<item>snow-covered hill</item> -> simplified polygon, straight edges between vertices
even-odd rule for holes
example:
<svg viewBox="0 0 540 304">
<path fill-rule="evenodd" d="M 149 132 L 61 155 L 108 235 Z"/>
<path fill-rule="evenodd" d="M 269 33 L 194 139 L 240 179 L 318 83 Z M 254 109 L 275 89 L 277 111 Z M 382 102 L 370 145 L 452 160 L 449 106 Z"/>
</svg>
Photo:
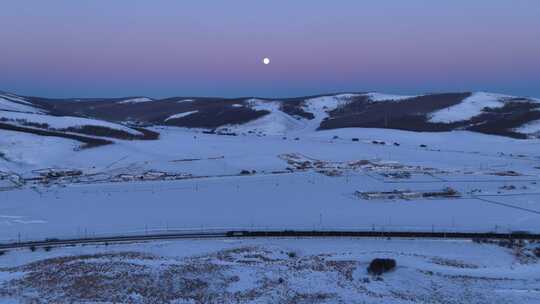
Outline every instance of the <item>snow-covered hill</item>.
<svg viewBox="0 0 540 304">
<path fill-rule="evenodd" d="M 267 111 L 268 114 L 243 124 L 232 124 L 224 126 L 220 128 L 229 131 L 233 131 L 242 134 L 275 135 L 298 134 L 304 132 L 312 132 L 317 130 L 324 119 L 328 118 L 330 112 L 350 101 L 356 95 L 352 94 L 339 94 L 339 95 L 316 97 L 306 99 L 295 107 L 303 113 L 312 114 L 307 117 L 300 115 L 296 115 L 282 106 L 288 102 L 281 100 L 273 100 L 251 99 L 246 102 L 246 107 L 259 111 Z"/>
<path fill-rule="evenodd" d="M 0 110 L 50 115 L 89 118 L 103 121 L 100 125 L 130 133 L 124 124 L 147 126 L 173 126 L 212 130 L 223 133 L 253 135 L 297 135 L 318 130 L 346 128 L 384 128 L 414 131 L 441 131 L 464 130 L 520 138 L 537 137 L 539 132 L 540 114 L 540 101 L 535 99 L 483 92 L 466 93 L 425 94 L 416 96 L 387 94 L 376 92 L 360 93 L 335 94 L 279 99 L 257 98 L 216 98 L 176 97 L 164 99 L 153 99 L 145 97 L 137 97 L 106 99 L 84 99 L 62 100 L 18 96 L 6 93 L 0 94 Z"/>
<path fill-rule="evenodd" d="M 75 133 L 84 128 L 105 128 L 121 132 L 125 132 L 132 135 L 142 135 L 142 133 L 138 131 L 116 123 L 112 123 L 100 120 L 69 116 L 55 116 L 43 114 L 25 113 L 9 111 L 4 111 L 0 110 L 0 121 L 17 125 L 59 131 L 70 131 Z"/>
<path fill-rule="evenodd" d="M 429 121 L 435 123 L 451 123 L 459 121 L 465 121 L 481 114 L 485 108 L 497 109 L 503 107 L 507 101 L 511 100 L 515 97 L 506 95 L 486 93 L 484 92 L 477 92 L 479 93 L 474 93 L 470 96 L 466 98 L 460 103 L 434 112 L 429 115 L 430 117 Z"/>
<path fill-rule="evenodd" d="M 150 139 L 155 138 L 158 134 L 142 129 L 135 129 L 127 126 L 121 123 L 110 122 L 99 119 L 92 119 L 75 115 L 66 115 L 66 113 L 57 107 L 33 98 L 27 97 L 23 97 L 7 93 L 0 93 L 0 131 L 6 130 L 48 137 L 56 137 L 73 139 L 84 144 L 80 147 L 92 147 L 104 145 L 112 143 L 111 138 L 118 139 Z"/>
<path fill-rule="evenodd" d="M 276 230 L 455 232 L 540 233 L 540 139 L 517 140 L 540 130 L 538 100 L 478 92 L 401 96 L 372 93 L 335 94 L 286 99 L 243 98 L 231 99 L 182 97 L 159 100 L 107 99 L 58 100 L 2 94 L 0 108 L 0 243 L 106 236 L 156 234 L 185 231 Z M 466 302 L 476 298 L 478 303 L 534 303 L 538 302 L 539 243 L 435 240 L 383 239 L 238 239 L 221 239 L 74 247 L 46 247 L 42 250 L 14 249 L 0 252 L 0 301 L 76 302 L 101 301 L 162 302 L 163 290 L 163 277 L 190 275 L 193 280 L 166 285 L 190 287 L 184 291 L 191 295 L 194 287 L 214 295 L 265 303 L 278 296 L 286 302 L 353 302 L 358 299 L 376 303 L 440 302 L 440 298 Z M 381 277 L 370 277 L 365 271 L 370 259 L 384 257 L 397 259 L 397 269 Z M 97 282 L 98 292 L 81 297 L 80 282 Z M 110 289 L 110 276 L 120 271 L 123 281 Z M 81 142 L 99 148 L 80 149 Z"/>
<path fill-rule="evenodd" d="M 45 113 L 46 111 L 40 107 L 30 102 L 24 98 L 13 94 L 5 93 L 0 92 L 0 111 L 13 111 L 31 113 Z"/>
<path fill-rule="evenodd" d="M 355 94 L 341 94 L 290 100 L 267 100 L 255 99 L 247 101 L 246 106 L 256 110 L 264 110 L 269 113 L 247 123 L 227 125 L 222 127 L 235 132 L 274 135 L 284 135 L 324 129 L 335 129 L 353 127 L 369 127 L 399 129 L 417 131 L 437 131 L 466 130 L 522 138 L 536 136 L 539 131 L 537 125 L 540 120 L 540 102 L 534 99 L 482 92 L 475 93 L 433 94 L 417 96 L 405 96 L 377 93 Z"/>
</svg>

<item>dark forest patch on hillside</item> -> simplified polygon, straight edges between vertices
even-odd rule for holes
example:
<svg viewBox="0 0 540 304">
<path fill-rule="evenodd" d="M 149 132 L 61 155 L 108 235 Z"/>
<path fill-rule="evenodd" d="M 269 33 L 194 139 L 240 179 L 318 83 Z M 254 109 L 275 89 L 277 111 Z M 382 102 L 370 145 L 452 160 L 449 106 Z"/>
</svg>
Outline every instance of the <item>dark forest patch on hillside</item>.
<svg viewBox="0 0 540 304">
<path fill-rule="evenodd" d="M 15 125 L 23 127 L 29 127 L 33 129 L 41 129 L 45 131 L 58 132 L 69 132 L 100 137 L 104 137 L 127 140 L 153 140 L 159 138 L 159 133 L 141 128 L 130 128 L 142 134 L 135 134 L 122 130 L 96 125 L 85 125 L 62 128 L 53 128 L 47 123 L 35 122 L 24 119 L 9 119 L 4 117 L 0 117 L 0 122 L 2 122 L 11 125 L 15 124 Z"/>
<path fill-rule="evenodd" d="M 356 127 L 397 129 L 412 131 L 427 131 L 432 132 L 458 130 L 468 130 L 481 133 L 507 136 L 526 139 L 527 135 L 518 133 L 514 129 L 534 120 L 540 119 L 540 104 L 525 98 L 504 98 L 505 106 L 498 108 L 483 108 L 481 114 L 468 120 L 449 123 L 435 123 L 429 122 L 432 113 L 459 104 L 472 93 L 449 93 L 424 95 L 400 100 L 372 101 L 368 95 L 357 93 L 337 108 L 329 112 L 329 117 L 320 123 L 319 130 Z M 134 103 L 124 103 L 128 98 L 96 99 L 52 99 L 25 97 L 29 101 L 57 116 L 76 116 L 140 126 L 163 125 L 184 127 L 213 129 L 226 125 L 243 124 L 269 114 L 268 110 L 257 110 L 250 107 L 249 102 L 252 98 L 245 97 L 239 98 L 178 97 Z M 315 115 L 305 109 L 306 101 L 312 98 L 327 96 L 336 96 L 335 94 L 278 99 L 255 98 L 262 102 L 280 102 L 279 110 L 297 119 L 314 119 Z M 91 128 L 85 128 L 81 130 L 69 130 L 79 133 L 125 139 L 157 139 L 159 134 L 148 130 L 142 138 L 120 131 Z M 183 117 L 171 118 L 173 115 L 192 112 Z"/>
<path fill-rule="evenodd" d="M 401 101 L 370 102 L 368 98 L 364 96 L 357 97 L 352 102 L 330 112 L 330 117 L 321 123 L 320 129 L 331 129 L 353 127 L 399 129 L 399 130 L 435 132 L 457 130 L 467 130 L 487 134 L 499 135 L 521 139 L 527 138 L 527 135 L 519 133 L 513 130 L 529 122 L 540 119 L 540 104 L 531 102 L 526 99 L 518 98 L 507 100 L 504 106 L 499 108 L 483 108 L 481 114 L 467 120 L 448 123 L 435 123 L 429 122 L 429 114 L 433 112 L 459 104 L 462 100 L 470 96 L 469 92 L 459 94 L 440 94 L 421 96 Z"/>
<path fill-rule="evenodd" d="M 126 140 L 154 140 L 158 138 L 159 134 L 155 132 L 141 128 L 133 129 L 138 131 L 143 134 L 133 134 L 126 131 L 101 126 L 85 125 L 86 126 L 70 127 L 60 131 L 64 131 L 83 134 L 101 137 L 106 137 L 119 139 Z"/>
<path fill-rule="evenodd" d="M 511 102 L 506 103 L 502 108 L 484 108 L 483 113 L 472 118 L 468 123 L 470 126 L 466 128 L 468 130 L 488 134 L 507 136 L 517 138 L 526 139 L 527 135 L 513 131 L 513 129 L 517 128 L 529 122 L 540 119 L 540 104 L 528 102 Z"/>
<path fill-rule="evenodd" d="M 143 134 L 143 135 L 137 138 L 137 139 L 142 140 L 155 140 L 159 139 L 160 135 L 160 133 L 143 128 L 137 127 L 131 127 L 131 128 L 136 130 Z"/>
<path fill-rule="evenodd" d="M 427 114 L 437 110 L 449 107 L 458 104 L 464 99 L 470 96 L 472 93 L 448 93 L 446 94 L 437 94 L 420 96 L 400 101 L 388 101 L 374 102 L 370 101 L 368 96 L 359 96 L 354 98 L 348 103 L 330 112 L 330 116 L 321 123 L 320 129 L 331 129 L 357 127 L 380 128 L 391 128 L 414 131 L 444 131 L 451 130 L 454 126 L 451 124 L 435 124 L 426 122 Z"/>
<path fill-rule="evenodd" d="M 211 107 L 213 108 L 208 108 L 199 110 L 195 113 L 183 117 L 167 120 L 164 124 L 184 127 L 197 128 L 216 128 L 224 125 L 233 124 L 242 124 L 261 117 L 270 113 L 269 111 L 263 110 L 255 110 L 246 107 L 238 108 L 231 107 L 225 108 Z"/>
<path fill-rule="evenodd" d="M 81 149 L 85 149 L 90 148 L 112 144 L 113 142 L 108 140 L 97 138 L 88 137 L 79 135 L 59 132 L 39 129 L 27 128 L 4 123 L 0 123 L 0 129 L 5 130 L 14 131 L 33 134 L 43 136 L 57 137 L 75 140 L 85 144 L 81 146 Z"/>
<path fill-rule="evenodd" d="M 241 124 L 257 118 L 267 114 L 267 111 L 257 111 L 246 107 L 245 99 L 199 98 L 170 98 L 137 103 L 120 103 L 125 99 L 113 100 L 98 100 L 73 102 L 59 101 L 49 101 L 52 111 L 58 115 L 72 115 L 118 122 L 138 122 L 157 125 L 161 124 L 190 127 L 201 127 L 214 128 L 226 124 Z M 198 112 L 191 115 L 166 121 L 169 117 L 177 114 L 196 111 Z"/>
<path fill-rule="evenodd" d="M 307 112 L 303 109 L 304 104 L 305 100 L 303 99 L 290 99 L 281 102 L 280 109 L 283 112 L 291 116 L 304 118 L 310 120 L 314 119 L 315 117 L 313 113 Z"/>
</svg>

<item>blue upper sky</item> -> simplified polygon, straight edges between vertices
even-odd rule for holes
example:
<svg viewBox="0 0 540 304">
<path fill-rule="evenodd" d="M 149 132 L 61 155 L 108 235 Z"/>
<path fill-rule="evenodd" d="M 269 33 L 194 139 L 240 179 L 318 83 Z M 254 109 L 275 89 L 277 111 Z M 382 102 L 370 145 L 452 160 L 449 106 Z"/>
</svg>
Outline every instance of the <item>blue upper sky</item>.
<svg viewBox="0 0 540 304">
<path fill-rule="evenodd" d="M 154 97 L 177 96 L 265 96 L 269 97 L 303 95 L 327 92 L 376 90 L 395 93 L 410 93 L 481 90 L 540 97 L 540 0 L 459 0 L 445 1 L 423 0 L 335 0 L 279 0 L 267 1 L 245 0 L 224 1 L 212 0 L 102 0 L 84 1 L 62 0 L 1 0 L 0 8 L 0 89 L 27 95 L 58 97 L 85 97 L 141 95 Z M 272 59 L 269 65 L 261 64 L 264 57 Z"/>
</svg>

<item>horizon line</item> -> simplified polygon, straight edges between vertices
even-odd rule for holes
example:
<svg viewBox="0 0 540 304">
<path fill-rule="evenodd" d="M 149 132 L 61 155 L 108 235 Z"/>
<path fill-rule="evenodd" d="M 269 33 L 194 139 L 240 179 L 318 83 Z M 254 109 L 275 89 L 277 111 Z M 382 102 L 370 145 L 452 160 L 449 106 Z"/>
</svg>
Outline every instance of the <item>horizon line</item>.
<svg viewBox="0 0 540 304">
<path fill-rule="evenodd" d="M 331 92 L 281 97 L 255 96 L 256 95 L 248 96 L 235 96 L 231 97 L 217 96 L 203 96 L 205 95 L 194 96 L 174 95 L 160 98 L 152 97 L 149 95 L 127 95 L 115 97 L 47 97 L 35 95 L 30 95 L 15 93 L 0 89 L 0 93 L 13 95 L 28 98 L 37 98 L 59 100 L 85 100 L 110 99 L 148 98 L 154 100 L 163 100 L 177 98 L 215 99 L 225 99 L 229 100 L 240 99 L 254 99 L 271 100 L 307 98 L 313 98 L 327 96 L 332 96 L 344 94 L 354 94 L 363 95 L 373 93 L 377 93 L 402 96 L 416 96 L 440 94 L 465 93 L 485 93 L 505 95 L 516 97 L 539 99 L 538 97 L 534 96 L 516 95 L 482 90 L 476 91 L 467 90 L 461 91 L 432 91 L 416 94 L 393 93 L 381 91 L 333 91 Z"/>
</svg>

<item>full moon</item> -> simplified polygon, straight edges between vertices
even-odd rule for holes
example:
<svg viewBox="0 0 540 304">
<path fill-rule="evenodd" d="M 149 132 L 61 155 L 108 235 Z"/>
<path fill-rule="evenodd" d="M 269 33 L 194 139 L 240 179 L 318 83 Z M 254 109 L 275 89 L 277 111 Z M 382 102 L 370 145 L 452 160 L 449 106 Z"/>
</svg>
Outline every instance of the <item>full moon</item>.
<svg viewBox="0 0 540 304">
<path fill-rule="evenodd" d="M 270 63 L 270 59 L 267 57 L 266 56 L 263 60 L 263 64 L 268 65 Z"/>
</svg>

